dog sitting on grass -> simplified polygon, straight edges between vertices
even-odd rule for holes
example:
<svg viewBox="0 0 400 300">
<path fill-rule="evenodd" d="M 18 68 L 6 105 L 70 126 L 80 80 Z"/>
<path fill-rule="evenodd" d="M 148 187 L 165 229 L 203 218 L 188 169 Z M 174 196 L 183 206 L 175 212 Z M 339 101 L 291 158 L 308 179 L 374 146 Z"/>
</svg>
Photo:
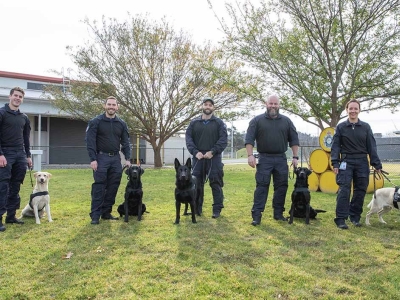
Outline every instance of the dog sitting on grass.
<svg viewBox="0 0 400 300">
<path fill-rule="evenodd" d="M 191 162 L 191 158 L 188 158 L 185 165 L 181 165 L 181 164 L 177 158 L 175 158 L 174 165 L 175 163 L 176 179 L 175 197 L 176 215 L 175 224 L 179 224 L 180 220 L 180 210 L 181 204 L 185 204 L 185 214 L 187 214 L 188 205 L 190 205 L 192 219 L 192 223 L 197 223 L 195 214 L 198 212 L 198 206 L 200 194 L 200 186 L 197 181 L 197 178 L 191 174 L 192 167 Z"/>
<path fill-rule="evenodd" d="M 32 193 L 30 196 L 30 200 L 29 202 L 22 211 L 20 218 L 25 217 L 35 217 L 36 224 L 41 224 L 40 219 L 43 217 L 45 210 L 47 215 L 49 223 L 53 221 L 51 216 L 50 209 L 50 199 L 48 187 L 49 181 L 52 175 L 47 172 L 35 172 L 34 176 L 36 184 Z"/>
<path fill-rule="evenodd" d="M 128 177 L 128 182 L 125 190 L 124 199 L 124 203 L 118 206 L 117 210 L 121 217 L 124 215 L 124 221 L 128 222 L 130 216 L 137 216 L 137 220 L 141 221 L 143 213 L 146 211 L 146 207 L 142 200 L 143 198 L 143 193 L 141 177 L 145 170 L 138 165 L 132 165 L 126 169 L 125 173 Z"/>
<path fill-rule="evenodd" d="M 292 200 L 291 208 L 289 212 L 290 216 L 289 220 L 289 224 L 293 224 L 293 218 L 305 218 L 305 223 L 309 225 L 310 218 L 314 220 L 319 212 L 327 212 L 323 210 L 313 209 L 310 204 L 311 199 L 311 195 L 308 186 L 308 177 L 312 172 L 308 168 L 300 167 L 293 170 L 296 175 L 296 179 L 293 192 L 291 196 Z"/>
</svg>

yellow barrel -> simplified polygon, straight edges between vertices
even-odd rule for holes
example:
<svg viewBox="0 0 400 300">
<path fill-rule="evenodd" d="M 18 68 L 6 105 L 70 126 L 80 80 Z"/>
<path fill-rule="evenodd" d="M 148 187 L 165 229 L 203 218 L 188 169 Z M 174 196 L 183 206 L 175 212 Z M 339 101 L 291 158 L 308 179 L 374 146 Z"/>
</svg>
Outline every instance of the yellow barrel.
<svg viewBox="0 0 400 300">
<path fill-rule="evenodd" d="M 336 183 L 336 175 L 333 171 L 329 170 L 328 170 L 319 175 L 319 188 L 323 193 L 336 194 L 339 188 L 339 187 Z"/>
<path fill-rule="evenodd" d="M 308 179 L 309 189 L 309 190 L 314 192 L 318 191 L 319 185 L 319 175 L 317 173 L 313 172 L 309 175 Z"/>
<path fill-rule="evenodd" d="M 329 152 L 331 151 L 332 141 L 333 143 L 334 128 L 330 127 L 326 128 L 325 128 L 321 133 L 319 137 L 319 143 L 321 147 L 324 151 Z"/>
<path fill-rule="evenodd" d="M 310 156 L 310 166 L 313 171 L 320 174 L 327 170 L 329 162 L 328 153 L 321 149 L 317 149 L 313 151 L 312 152 Z"/>
<path fill-rule="evenodd" d="M 376 174 L 375 183 L 375 189 L 379 189 L 383 187 L 384 185 L 384 178 L 382 175 Z M 369 184 L 367 188 L 367 193 L 373 193 L 374 191 L 374 174 L 372 173 L 370 173 L 369 178 Z"/>
</svg>

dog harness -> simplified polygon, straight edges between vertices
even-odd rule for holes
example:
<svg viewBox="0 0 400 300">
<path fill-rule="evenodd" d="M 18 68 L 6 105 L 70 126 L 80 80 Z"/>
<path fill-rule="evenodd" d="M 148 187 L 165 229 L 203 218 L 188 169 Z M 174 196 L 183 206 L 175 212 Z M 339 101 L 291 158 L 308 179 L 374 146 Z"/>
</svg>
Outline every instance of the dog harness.
<svg viewBox="0 0 400 300">
<path fill-rule="evenodd" d="M 399 189 L 398 185 L 397 187 L 396 185 L 395 190 L 393 198 L 393 204 L 396 209 L 399 209 L 398 202 L 400 202 L 400 195 L 398 191 Z"/>
<path fill-rule="evenodd" d="M 40 192 L 32 193 L 30 196 L 29 206 L 30 206 L 32 210 L 33 208 L 32 201 L 34 197 L 38 196 L 42 196 L 50 194 L 47 192 L 49 191 L 42 191 L 44 192 Z M 41 209 L 37 211 L 40 211 L 44 208 Z"/>
</svg>

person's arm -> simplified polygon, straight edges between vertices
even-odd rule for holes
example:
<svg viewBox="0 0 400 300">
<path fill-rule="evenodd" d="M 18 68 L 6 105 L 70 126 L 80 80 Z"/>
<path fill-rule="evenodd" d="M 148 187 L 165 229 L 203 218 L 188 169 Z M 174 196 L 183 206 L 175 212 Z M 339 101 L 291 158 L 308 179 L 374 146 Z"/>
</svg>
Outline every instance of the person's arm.
<svg viewBox="0 0 400 300">
<path fill-rule="evenodd" d="M 379 158 L 377 151 L 376 141 L 373 135 L 373 133 L 369 125 L 368 124 L 367 135 L 367 149 L 370 159 L 370 164 L 377 170 L 381 170 L 382 168 L 382 164 Z"/>
<path fill-rule="evenodd" d="M 86 135 L 85 140 L 87 145 L 87 149 L 91 162 L 96 161 L 97 159 L 97 152 L 96 154 L 97 148 L 96 143 L 97 131 L 99 120 L 95 119 L 94 119 L 90 121 L 89 122 L 86 131 Z"/>
<path fill-rule="evenodd" d="M 227 129 L 225 123 L 221 120 L 220 119 L 217 121 L 219 126 L 218 131 L 219 129 L 219 138 L 211 150 L 213 157 L 215 154 L 219 154 L 223 152 L 227 146 L 227 139 L 228 141 L 227 133 Z"/>
<path fill-rule="evenodd" d="M 121 138 L 121 149 L 126 161 L 126 165 L 130 166 L 130 160 L 131 152 L 130 154 L 131 148 L 130 150 L 129 133 L 128 128 L 125 122 L 121 122 L 123 126 L 123 130 Z"/>
<path fill-rule="evenodd" d="M 341 136 L 339 127 L 337 126 L 335 130 L 335 134 L 334 134 L 332 143 L 330 157 L 331 155 L 331 161 L 333 168 L 334 173 L 337 174 L 338 174 L 339 170 L 340 152 L 341 146 Z"/>
<path fill-rule="evenodd" d="M 194 142 L 193 137 L 193 121 L 191 121 L 186 131 L 185 135 L 186 145 L 188 150 L 191 155 L 196 156 L 199 151 L 198 150 Z"/>
</svg>

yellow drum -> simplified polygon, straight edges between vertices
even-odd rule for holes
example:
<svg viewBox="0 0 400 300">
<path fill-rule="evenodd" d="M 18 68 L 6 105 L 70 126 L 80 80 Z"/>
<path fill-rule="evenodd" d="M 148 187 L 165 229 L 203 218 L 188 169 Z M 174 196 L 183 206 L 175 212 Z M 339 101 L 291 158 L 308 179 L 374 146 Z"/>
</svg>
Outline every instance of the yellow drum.
<svg viewBox="0 0 400 300">
<path fill-rule="evenodd" d="M 334 128 L 330 127 L 326 128 L 321 132 L 321 133 L 319 137 L 319 143 L 322 149 L 327 152 L 330 152 L 333 140 L 333 136 L 335 131 Z"/>
<path fill-rule="evenodd" d="M 313 172 L 309 175 L 308 179 L 309 189 L 309 190 L 314 192 L 318 191 L 319 187 L 319 175 L 317 173 Z"/>
<path fill-rule="evenodd" d="M 321 149 L 316 149 L 311 153 L 310 158 L 310 166 L 313 171 L 319 174 L 322 173 L 328 169 L 329 161 L 329 153 L 328 153 Z"/>
<path fill-rule="evenodd" d="M 320 174 L 319 181 L 319 188 L 322 192 L 332 194 L 336 194 L 339 188 L 339 187 L 336 183 L 336 175 L 333 171 L 329 170 L 328 170 Z"/>
<path fill-rule="evenodd" d="M 374 191 L 374 181 L 375 179 L 375 189 L 379 189 L 383 187 L 384 185 L 384 178 L 382 175 L 376 174 L 376 178 L 374 179 L 374 174 L 372 173 L 370 173 L 369 178 L 369 184 L 367 188 L 367 193 L 373 193 Z"/>
</svg>

